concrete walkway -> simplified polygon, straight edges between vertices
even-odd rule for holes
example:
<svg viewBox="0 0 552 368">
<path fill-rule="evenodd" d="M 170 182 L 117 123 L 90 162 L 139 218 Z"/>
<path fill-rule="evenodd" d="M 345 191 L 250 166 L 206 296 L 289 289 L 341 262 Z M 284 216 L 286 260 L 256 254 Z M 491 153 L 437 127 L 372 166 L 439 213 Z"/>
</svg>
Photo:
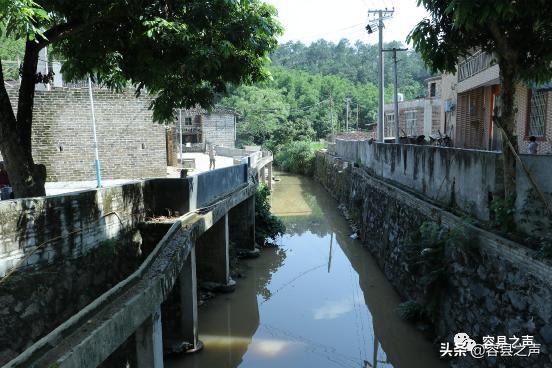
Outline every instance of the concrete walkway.
<svg viewBox="0 0 552 368">
<path fill-rule="evenodd" d="M 66 193 L 76 192 L 89 190 L 97 188 L 95 179 L 90 181 L 46 182 L 46 192 L 48 196 L 58 195 Z M 184 153 L 182 156 L 183 159 L 194 159 L 196 167 L 195 169 L 189 169 L 188 174 L 189 176 L 196 175 L 203 172 L 209 171 L 209 158 L 208 154 L 200 153 Z M 125 184 L 136 182 L 144 178 L 136 178 L 132 179 L 102 180 L 102 187 L 108 187 L 119 186 Z M 221 168 L 233 166 L 234 162 L 233 158 L 220 156 L 216 156 L 216 168 Z M 179 178 L 181 168 L 177 167 L 167 167 L 167 178 Z"/>
<path fill-rule="evenodd" d="M 193 175 L 204 172 L 209 171 L 209 158 L 208 154 L 200 153 L 185 153 L 181 156 L 184 160 L 191 159 L 195 160 L 195 169 L 188 169 L 188 176 Z M 216 168 L 222 168 L 232 166 L 234 165 L 234 161 L 232 157 L 215 156 L 216 164 Z M 180 167 L 169 167 L 167 171 L 167 176 L 170 178 L 176 178 L 180 177 Z"/>
</svg>

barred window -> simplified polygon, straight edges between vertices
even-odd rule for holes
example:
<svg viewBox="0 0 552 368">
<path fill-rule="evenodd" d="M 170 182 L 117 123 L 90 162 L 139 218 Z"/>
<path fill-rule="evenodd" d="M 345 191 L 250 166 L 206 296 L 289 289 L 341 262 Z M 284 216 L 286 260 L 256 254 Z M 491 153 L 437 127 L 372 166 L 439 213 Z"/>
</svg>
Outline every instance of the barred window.
<svg viewBox="0 0 552 368">
<path fill-rule="evenodd" d="M 407 111 L 406 114 L 406 132 L 408 136 L 415 136 L 417 135 L 416 130 L 416 122 L 417 118 L 416 116 L 416 112 L 415 110 L 413 111 Z"/>
<path fill-rule="evenodd" d="M 385 129 L 384 133 L 385 137 L 390 137 L 394 136 L 395 116 L 395 114 L 393 113 L 388 113 L 387 112 L 385 121 L 386 119 Z"/>
<path fill-rule="evenodd" d="M 546 110 L 547 104 L 547 91 L 539 91 L 533 90 L 530 94 L 529 106 L 528 127 L 528 136 L 532 136 L 541 137 L 545 135 Z"/>
</svg>

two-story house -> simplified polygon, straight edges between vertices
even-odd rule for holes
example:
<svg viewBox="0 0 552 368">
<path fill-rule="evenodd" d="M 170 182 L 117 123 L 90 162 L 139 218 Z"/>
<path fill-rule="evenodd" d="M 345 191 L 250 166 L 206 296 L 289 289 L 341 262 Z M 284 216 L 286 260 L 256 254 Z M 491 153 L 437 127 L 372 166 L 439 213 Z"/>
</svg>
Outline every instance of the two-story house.
<svg viewBox="0 0 552 368">
<path fill-rule="evenodd" d="M 421 135 L 428 137 L 439 132 L 445 134 L 441 126 L 442 105 L 441 102 L 441 90 L 442 76 L 436 76 L 427 79 L 427 94 L 425 97 L 404 101 L 399 101 L 398 105 L 399 109 L 399 116 L 400 136 L 417 137 Z M 390 103 L 385 105 L 384 135 L 386 140 L 394 139 L 395 135 L 395 120 L 394 103 Z"/>
<path fill-rule="evenodd" d="M 459 63 L 457 77 L 457 84 L 452 86 L 457 92 L 456 126 L 454 130 L 454 145 L 458 147 L 489 150 L 500 150 L 502 145 L 500 131 L 493 122 L 493 116 L 496 107 L 500 107 L 500 71 L 498 65 L 492 62 L 492 55 L 479 51 Z M 538 154 L 552 153 L 551 137 L 552 133 L 552 117 L 551 84 L 537 86 L 518 83 L 515 98 L 517 143 L 521 153 L 527 153 L 527 146 L 529 142 L 529 137 L 535 136 L 539 144 Z"/>
<path fill-rule="evenodd" d="M 232 109 L 220 107 L 210 111 L 200 108 L 187 109 L 182 111 L 177 110 L 175 115 L 176 119 L 167 131 L 167 150 L 169 154 L 169 164 L 175 163 L 178 156 L 178 151 L 182 148 L 182 153 L 193 152 L 205 152 L 209 145 L 229 147 L 235 147 L 236 137 L 236 126 L 238 114 Z"/>
</svg>

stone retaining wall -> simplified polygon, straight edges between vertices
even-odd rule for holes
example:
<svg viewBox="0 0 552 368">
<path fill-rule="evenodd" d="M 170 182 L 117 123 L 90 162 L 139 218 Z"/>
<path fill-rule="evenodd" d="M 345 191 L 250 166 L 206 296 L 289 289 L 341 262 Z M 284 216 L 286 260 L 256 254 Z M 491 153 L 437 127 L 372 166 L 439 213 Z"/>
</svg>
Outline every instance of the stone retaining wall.
<svg viewBox="0 0 552 368">
<path fill-rule="evenodd" d="M 459 367 L 552 367 L 552 266 L 534 259 L 532 251 L 520 245 L 465 223 L 459 218 L 371 175 L 364 168 L 356 168 L 350 163 L 323 153 L 317 153 L 315 176 L 339 202 L 346 206 L 354 222 L 358 224 L 361 240 L 374 256 L 388 279 L 392 283 L 404 300 L 420 301 L 425 299 L 420 281 L 423 276 L 410 268 L 408 257 L 411 237 L 425 221 L 437 222 L 448 228 L 465 226 L 464 230 L 478 239 L 480 256 L 476 259 L 465 257 L 461 251 L 453 251 L 446 260 L 446 286 L 438 301 L 436 325 L 437 342 L 452 341 L 454 334 L 464 332 L 478 342 L 482 341 L 483 336 L 513 336 L 532 335 L 541 346 L 541 354 L 537 356 L 516 358 L 491 358 L 476 360 L 470 357 L 456 359 L 454 363 Z"/>
</svg>

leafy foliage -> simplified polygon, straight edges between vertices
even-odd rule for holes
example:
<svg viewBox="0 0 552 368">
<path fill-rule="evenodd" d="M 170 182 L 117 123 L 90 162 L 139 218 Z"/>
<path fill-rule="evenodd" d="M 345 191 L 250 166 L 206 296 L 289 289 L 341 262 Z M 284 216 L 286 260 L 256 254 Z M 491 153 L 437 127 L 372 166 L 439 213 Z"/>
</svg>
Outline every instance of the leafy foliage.
<svg viewBox="0 0 552 368">
<path fill-rule="evenodd" d="M 525 80 L 546 82 L 552 75 L 551 63 L 552 53 L 550 46 L 552 42 L 552 2 L 545 0 L 534 0 L 530 4 L 521 1 L 501 0 L 477 1 L 449 0 L 418 0 L 430 13 L 430 17 L 422 20 L 410 34 L 409 38 L 428 66 L 435 71 L 456 71 L 458 58 L 467 56 L 475 49 L 481 49 L 495 55 L 499 64 L 508 64 L 515 69 L 515 74 Z"/>
<path fill-rule="evenodd" d="M 424 314 L 426 313 L 425 308 L 414 300 L 409 300 L 402 303 L 397 307 L 397 312 L 400 318 L 410 322 L 414 322 L 425 319 L 426 315 Z"/>
<path fill-rule="evenodd" d="M 58 58 L 64 60 L 62 71 L 66 79 L 84 79 L 91 75 L 95 81 L 116 90 L 132 85 L 137 95 L 146 90 L 153 96 L 152 108 L 154 120 L 161 122 L 174 121 L 174 108 L 188 108 L 198 104 L 206 108 L 213 105 L 215 96 L 226 92 L 230 86 L 261 81 L 269 77 L 267 70 L 268 54 L 278 46 L 276 37 L 282 30 L 276 19 L 276 9 L 259 0 L 230 1 L 226 0 L 173 0 L 168 2 L 163 0 L 103 0 L 81 1 L 51 0 L 0 0 L 0 29 L 12 40 L 21 40 L 25 43 L 16 113 L 9 100 L 4 83 L 3 67 L 0 71 L 0 144 L 16 197 L 40 196 L 45 194 L 44 184 L 46 175 L 42 167 L 34 162 L 31 145 L 34 94 L 38 76 L 36 72 L 40 50 L 46 47 Z"/>
<path fill-rule="evenodd" d="M 270 68 L 272 79 L 250 86 L 243 86 L 232 90 L 229 97 L 222 99 L 221 105 L 232 107 L 241 112 L 242 116 L 238 129 L 238 141 L 242 144 L 262 144 L 276 152 L 284 145 L 292 141 L 322 138 L 345 129 L 346 115 L 345 98 L 352 98 L 349 114 L 349 128 L 357 129 L 357 106 L 358 108 L 358 129 L 365 129 L 375 122 L 378 101 L 377 80 L 377 46 L 359 42 L 351 46 L 346 39 L 336 44 L 321 40 L 308 46 L 298 43 L 287 43 L 279 46 L 271 56 L 274 65 Z M 407 99 L 417 97 L 424 94 L 424 79 L 429 76 L 419 55 L 411 51 L 402 54 L 399 78 L 400 91 Z M 385 71 L 387 76 L 386 101 L 392 101 L 392 73 L 390 69 Z M 397 42 L 386 45 L 390 47 L 401 45 Z M 386 67 L 391 68 L 391 64 L 387 62 Z"/>
<path fill-rule="evenodd" d="M 271 213 L 270 208 L 271 208 L 270 201 L 270 190 L 265 184 L 259 184 L 255 197 L 255 233 L 256 243 L 262 245 L 269 239 L 275 240 L 278 236 L 282 236 L 286 230 L 285 226 L 282 221 Z"/>
<path fill-rule="evenodd" d="M 306 141 L 294 141 L 283 146 L 276 156 L 275 163 L 281 168 L 286 171 L 298 174 L 312 175 L 314 170 L 315 151 L 315 147 L 312 142 Z"/>
<path fill-rule="evenodd" d="M 322 39 L 307 46 L 299 42 L 289 42 L 280 46 L 272 55 L 273 63 L 278 66 L 306 71 L 313 74 L 328 75 L 334 75 L 349 81 L 357 85 L 363 85 L 370 84 L 377 85 L 378 81 L 377 63 L 378 53 L 378 46 L 365 43 L 358 41 L 352 45 L 344 38 L 336 44 Z M 400 66 L 398 73 L 400 92 L 405 94 L 406 99 L 412 99 L 425 94 L 425 80 L 429 75 L 420 55 L 413 51 L 408 51 L 400 55 Z M 385 66 L 385 81 L 386 89 L 392 90 L 393 80 L 392 63 L 388 62 Z M 388 49 L 395 47 L 400 48 L 405 47 L 399 42 L 395 41 L 383 45 Z"/>
<path fill-rule="evenodd" d="M 552 260 L 552 218 L 544 206 L 540 198 L 533 189 L 529 189 L 526 194 L 525 199 L 521 213 L 521 222 L 525 224 L 529 225 L 530 230 L 525 230 L 526 234 L 523 234 L 527 239 L 525 243 L 538 251 L 536 256 L 542 259 L 547 259 Z M 552 193 L 548 193 L 549 198 L 552 198 Z"/>
<path fill-rule="evenodd" d="M 434 322 L 437 318 L 438 309 L 443 290 L 446 290 L 446 277 L 449 265 L 452 261 L 451 257 L 454 253 L 460 254 L 465 258 L 478 256 L 478 243 L 476 238 L 463 226 L 448 228 L 432 221 L 425 221 L 411 237 L 411 241 L 407 249 L 407 258 L 411 272 L 419 277 L 419 282 L 424 294 L 423 306 L 425 310 L 423 314 L 427 316 Z"/>
<path fill-rule="evenodd" d="M 503 0 L 470 1 L 460 0 L 418 0 L 429 12 L 431 16 L 421 21 L 409 35 L 408 40 L 422 56 L 427 65 L 434 71 L 456 72 L 459 58 L 464 58 L 476 51 L 481 50 L 493 56 L 500 69 L 501 93 L 501 106 L 500 113 L 493 117 L 493 121 L 502 131 L 505 136 L 502 143 L 505 194 L 509 196 L 515 193 L 515 185 L 514 154 L 506 142 L 514 140 L 515 128 L 515 97 L 516 86 L 519 81 L 534 82 L 547 82 L 552 76 L 552 2 L 548 0 L 521 1 Z"/>
<path fill-rule="evenodd" d="M 491 203 L 490 208 L 494 216 L 493 222 L 496 227 L 505 232 L 512 232 L 516 230 L 516 225 L 514 217 L 515 211 L 515 196 L 511 195 L 506 198 L 494 198 Z"/>
</svg>

